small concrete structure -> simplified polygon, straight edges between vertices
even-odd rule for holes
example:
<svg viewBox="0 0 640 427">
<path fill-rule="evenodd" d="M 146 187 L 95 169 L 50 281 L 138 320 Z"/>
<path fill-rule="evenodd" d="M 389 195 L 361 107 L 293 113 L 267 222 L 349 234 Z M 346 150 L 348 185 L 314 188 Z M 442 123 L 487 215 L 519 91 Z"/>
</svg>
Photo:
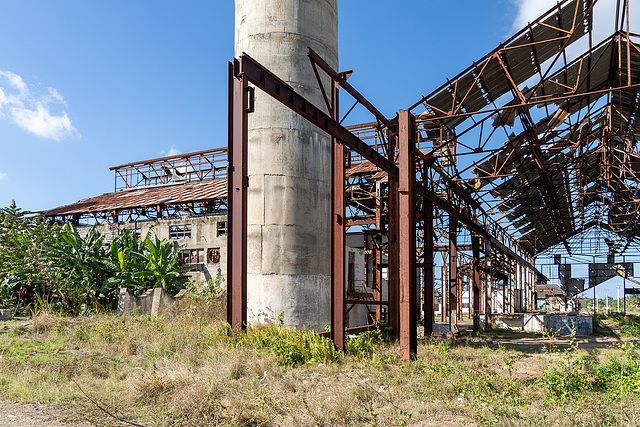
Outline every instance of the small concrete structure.
<svg viewBox="0 0 640 427">
<path fill-rule="evenodd" d="M 248 322 L 275 321 L 282 312 L 285 325 L 321 330 L 330 322 L 330 230 L 331 152 L 330 138 L 296 113 L 261 91 L 255 90 L 255 111 L 248 117 L 248 156 L 247 295 Z M 338 21 L 337 0 L 235 0 L 235 55 L 248 54 L 277 75 L 318 108 L 327 108 L 307 54 L 310 46 L 335 70 L 338 64 Z M 330 89 L 328 77 L 324 76 L 324 86 Z"/>
<path fill-rule="evenodd" d="M 2 321 L 11 320 L 13 317 L 13 310 L 11 309 L 0 309 L 0 321 Z"/>
<path fill-rule="evenodd" d="M 137 314 L 160 315 L 166 314 L 173 303 L 183 297 L 185 290 L 181 290 L 178 294 L 174 296 L 170 295 L 167 291 L 161 288 L 150 289 L 140 296 L 135 296 L 126 288 L 121 288 L 120 290 L 117 308 L 119 312 L 124 313 L 135 311 Z"/>
<path fill-rule="evenodd" d="M 589 335 L 593 334 L 593 322 L 591 316 L 579 315 L 576 313 L 558 314 L 540 313 L 532 313 L 528 314 L 501 314 L 492 316 L 492 322 L 494 326 L 500 329 L 519 330 L 531 332 L 543 332 L 560 335 Z"/>
</svg>

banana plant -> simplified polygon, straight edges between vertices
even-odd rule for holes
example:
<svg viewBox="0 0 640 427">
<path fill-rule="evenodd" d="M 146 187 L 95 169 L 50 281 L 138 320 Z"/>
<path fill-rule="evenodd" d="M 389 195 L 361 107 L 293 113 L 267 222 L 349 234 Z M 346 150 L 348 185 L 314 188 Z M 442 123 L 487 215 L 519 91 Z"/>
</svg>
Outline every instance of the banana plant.
<svg viewBox="0 0 640 427">
<path fill-rule="evenodd" d="M 187 267 L 181 267 L 178 260 L 181 250 L 187 245 L 177 246 L 170 240 L 161 240 L 155 235 L 147 237 L 144 242 L 144 254 L 147 260 L 146 269 L 138 273 L 138 276 L 145 277 L 152 287 L 159 287 L 164 289 L 171 294 L 175 294 L 181 289 L 188 277 L 182 273 L 190 269 Z"/>
<path fill-rule="evenodd" d="M 129 230 L 124 230 L 123 233 L 116 237 L 111 243 L 109 247 L 105 258 L 103 262 L 110 272 L 110 276 L 104 283 L 103 290 L 103 294 L 108 295 L 115 295 L 121 287 L 127 288 L 136 295 L 143 293 L 148 287 L 144 277 L 140 277 L 137 273 L 146 269 L 147 259 L 144 253 L 144 242 L 139 240 L 135 234 Z"/>
</svg>

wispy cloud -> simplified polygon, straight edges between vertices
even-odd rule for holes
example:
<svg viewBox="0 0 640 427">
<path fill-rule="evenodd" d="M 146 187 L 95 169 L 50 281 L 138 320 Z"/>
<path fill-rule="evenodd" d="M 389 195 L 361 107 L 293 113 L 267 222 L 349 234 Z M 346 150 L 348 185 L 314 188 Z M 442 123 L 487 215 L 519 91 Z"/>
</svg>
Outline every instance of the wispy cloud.
<svg viewBox="0 0 640 427">
<path fill-rule="evenodd" d="M 55 88 L 44 88 L 38 85 L 29 85 L 18 75 L 12 72 L 0 70 L 0 118 L 8 119 L 23 129 L 37 136 L 58 141 L 68 137 L 79 136 L 66 111 L 64 111 L 65 101 L 62 95 Z"/>
<path fill-rule="evenodd" d="M 174 147 L 172 147 L 168 150 L 163 150 L 159 152 L 160 156 L 165 157 L 172 156 L 180 154 L 182 154 L 181 150 L 178 149 Z"/>
<path fill-rule="evenodd" d="M 517 8 L 517 13 L 512 28 L 512 32 L 518 31 L 527 25 L 528 23 L 533 21 L 556 4 L 556 0 L 513 0 Z"/>
<path fill-rule="evenodd" d="M 593 43 L 596 44 L 615 33 L 615 20 L 616 0 L 598 0 L 593 9 Z M 557 4 L 557 0 L 511 0 L 516 6 L 517 12 L 513 23 L 512 30 L 514 32 L 518 31 L 547 11 Z M 640 23 L 640 3 L 631 1 L 629 14 L 631 31 L 639 32 Z"/>
<path fill-rule="evenodd" d="M 7 178 L 7 174 L 2 172 L 0 172 L 0 181 L 2 181 L 6 179 Z"/>
</svg>

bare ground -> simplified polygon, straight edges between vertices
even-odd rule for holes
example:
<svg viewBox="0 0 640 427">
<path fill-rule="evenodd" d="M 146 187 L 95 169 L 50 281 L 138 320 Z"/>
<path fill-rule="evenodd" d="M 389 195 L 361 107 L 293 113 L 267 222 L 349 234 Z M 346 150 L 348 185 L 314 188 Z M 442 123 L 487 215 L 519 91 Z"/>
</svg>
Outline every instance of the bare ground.
<svg viewBox="0 0 640 427">
<path fill-rule="evenodd" d="M 0 427 L 90 427 L 94 425 L 81 419 L 83 415 L 74 413 L 70 411 L 57 409 L 52 407 L 31 403 L 19 403 L 0 400 Z"/>
</svg>

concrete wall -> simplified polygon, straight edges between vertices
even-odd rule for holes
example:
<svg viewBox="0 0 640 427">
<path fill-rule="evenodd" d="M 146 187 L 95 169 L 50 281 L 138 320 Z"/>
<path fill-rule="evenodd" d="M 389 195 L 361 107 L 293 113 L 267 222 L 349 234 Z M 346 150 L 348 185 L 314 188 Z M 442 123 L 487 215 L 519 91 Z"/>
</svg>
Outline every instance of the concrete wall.
<svg viewBox="0 0 640 427">
<path fill-rule="evenodd" d="M 255 112 L 249 115 L 248 205 L 248 308 L 249 322 L 274 321 L 281 312 L 286 324 L 320 330 L 330 322 L 330 259 L 328 249 L 330 245 L 330 138 L 302 118 L 257 89 L 255 103 Z M 235 51 L 236 57 L 245 52 L 272 71 L 318 107 L 323 108 L 324 102 L 307 55 L 307 45 L 311 47 L 337 70 L 338 52 L 337 0 L 236 0 Z"/>
</svg>

